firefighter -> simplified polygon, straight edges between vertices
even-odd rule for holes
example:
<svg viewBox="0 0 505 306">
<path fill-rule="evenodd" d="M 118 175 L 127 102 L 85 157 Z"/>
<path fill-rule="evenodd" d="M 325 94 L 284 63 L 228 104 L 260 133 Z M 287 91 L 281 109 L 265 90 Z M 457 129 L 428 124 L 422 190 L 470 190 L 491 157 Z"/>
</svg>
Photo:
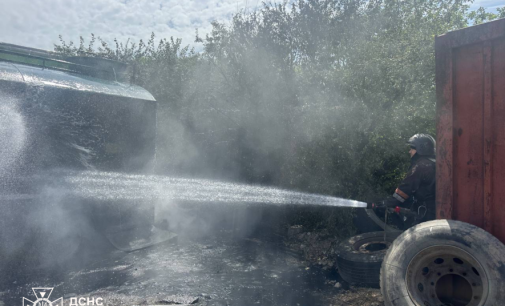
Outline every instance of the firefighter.
<svg viewBox="0 0 505 306">
<path fill-rule="evenodd" d="M 435 206 L 436 178 L 435 174 L 436 166 L 435 160 L 436 150 L 436 143 L 433 137 L 427 134 L 416 134 L 409 139 L 407 143 L 410 148 L 411 164 L 405 177 L 391 197 L 382 202 L 377 203 L 375 207 L 387 207 L 391 208 L 400 207 L 408 209 L 414 214 L 407 215 L 400 215 L 400 219 L 395 222 L 401 228 L 406 229 L 418 223 L 436 219 L 436 213 Z"/>
</svg>

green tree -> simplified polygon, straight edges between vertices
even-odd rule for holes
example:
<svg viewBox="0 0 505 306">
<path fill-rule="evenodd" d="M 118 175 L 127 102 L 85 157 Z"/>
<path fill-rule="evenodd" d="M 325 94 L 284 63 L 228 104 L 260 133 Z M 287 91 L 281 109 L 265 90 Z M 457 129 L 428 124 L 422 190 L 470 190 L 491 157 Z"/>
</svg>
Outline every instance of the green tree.
<svg viewBox="0 0 505 306">
<path fill-rule="evenodd" d="M 472 11 L 468 13 L 468 19 L 473 22 L 473 24 L 477 25 L 486 22 L 501 18 L 505 18 L 505 5 L 504 7 L 498 8 L 497 9 L 497 13 L 495 13 L 487 12 L 485 8 L 480 6 L 478 10 Z"/>
<path fill-rule="evenodd" d="M 404 174 L 409 160 L 404 143 L 411 135 L 421 132 L 435 133 L 435 77 L 434 38 L 442 33 L 504 16 L 504 7 L 495 15 L 480 9 L 470 13 L 467 0 L 354 0 L 299 0 L 289 4 L 264 3 L 261 9 L 252 13 L 239 12 L 227 23 L 212 22 L 212 32 L 203 37 L 196 35 L 196 42 L 202 44 L 203 52 L 197 53 L 182 44 L 180 40 L 162 39 L 156 45 L 154 35 L 146 42 L 120 44 L 116 41 L 112 48 L 99 37 L 92 36 L 88 45 L 81 38 L 79 46 L 61 41 L 55 50 L 66 55 L 99 56 L 130 63 L 136 72 L 135 82 L 152 92 L 160 104 L 160 157 L 164 162 L 163 172 L 224 178 L 365 200 L 370 200 L 390 194 Z"/>
</svg>

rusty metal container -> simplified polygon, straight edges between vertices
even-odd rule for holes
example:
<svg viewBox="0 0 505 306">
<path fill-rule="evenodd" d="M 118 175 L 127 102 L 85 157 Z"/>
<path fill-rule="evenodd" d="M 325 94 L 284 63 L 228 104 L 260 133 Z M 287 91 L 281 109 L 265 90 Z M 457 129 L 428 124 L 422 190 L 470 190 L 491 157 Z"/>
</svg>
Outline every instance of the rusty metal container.
<svg viewBox="0 0 505 306">
<path fill-rule="evenodd" d="M 505 243 L 505 19 L 495 21 L 452 32 L 436 38 L 437 133 L 437 218 L 458 220 L 473 224 L 486 230 Z"/>
</svg>

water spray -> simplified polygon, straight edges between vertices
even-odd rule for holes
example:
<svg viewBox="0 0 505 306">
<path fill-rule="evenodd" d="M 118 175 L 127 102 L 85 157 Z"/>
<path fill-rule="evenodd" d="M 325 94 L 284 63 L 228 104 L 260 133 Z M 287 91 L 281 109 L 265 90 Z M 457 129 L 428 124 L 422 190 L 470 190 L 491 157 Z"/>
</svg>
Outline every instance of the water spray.
<svg viewBox="0 0 505 306">
<path fill-rule="evenodd" d="M 54 171 L 42 176 L 34 176 L 34 179 L 54 184 L 67 193 L 81 198 L 101 200 L 177 200 L 181 201 L 237 203 L 257 203 L 279 205 L 287 204 L 298 205 L 307 205 L 360 208 L 367 208 L 367 203 L 358 201 L 323 195 L 286 190 L 270 187 L 232 183 L 202 179 L 179 178 L 150 175 L 135 175 L 118 173 L 89 171 L 84 172 Z"/>
</svg>

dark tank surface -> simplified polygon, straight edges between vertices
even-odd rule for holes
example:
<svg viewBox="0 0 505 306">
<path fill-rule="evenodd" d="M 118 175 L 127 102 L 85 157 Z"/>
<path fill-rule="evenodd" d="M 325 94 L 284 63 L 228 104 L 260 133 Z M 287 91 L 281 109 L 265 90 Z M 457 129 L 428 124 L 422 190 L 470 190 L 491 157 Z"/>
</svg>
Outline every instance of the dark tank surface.
<svg viewBox="0 0 505 306">
<path fill-rule="evenodd" d="M 53 263 L 71 257 L 82 240 L 98 233 L 107 235 L 113 229 L 130 230 L 134 228 L 152 228 L 153 219 L 151 203 L 135 203 L 112 201 L 85 200 L 74 196 L 70 196 L 46 174 L 56 170 L 89 171 L 108 171 L 139 174 L 152 172 L 155 164 L 156 150 L 156 101 L 148 91 L 137 86 L 119 82 L 113 79 L 103 79 L 80 73 L 5 61 L 0 56 L 0 116 L 2 123 L 0 130 L 0 250 L 0 271 L 11 265 L 36 267 L 41 264 L 41 258 L 52 258 Z M 28 60 L 42 60 L 28 56 Z M 65 251 L 55 251 L 61 248 Z"/>
<path fill-rule="evenodd" d="M 16 173 L 31 173 L 47 169 L 60 168 L 80 170 L 90 169 L 138 173 L 152 170 L 155 154 L 156 130 L 156 103 L 152 95 L 142 88 L 113 81 L 92 78 L 88 76 L 5 62 L 0 62 L 0 97 L 4 106 L 9 104 L 10 109 L 21 117 L 26 138 L 16 164 Z"/>
</svg>

